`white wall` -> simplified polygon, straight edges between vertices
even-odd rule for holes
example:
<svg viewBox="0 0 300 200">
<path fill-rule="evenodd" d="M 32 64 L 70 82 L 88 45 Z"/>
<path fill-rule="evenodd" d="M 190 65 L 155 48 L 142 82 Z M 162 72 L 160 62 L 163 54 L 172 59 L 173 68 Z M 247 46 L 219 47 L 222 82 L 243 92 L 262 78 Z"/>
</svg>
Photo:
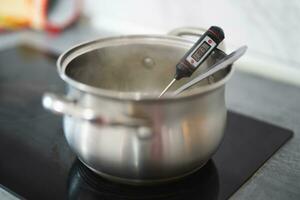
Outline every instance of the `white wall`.
<svg viewBox="0 0 300 200">
<path fill-rule="evenodd" d="M 100 29 L 105 29 L 122 34 L 151 33 L 165 33 L 176 27 L 185 26 L 203 27 L 207 28 L 211 25 L 217 25 L 223 28 L 226 34 L 226 42 L 230 50 L 247 43 L 249 47 L 249 52 L 246 58 L 242 60 L 240 68 L 249 71 L 289 82 L 300 84 L 300 39 L 299 35 L 300 31 L 300 0 L 194 0 L 150 0 L 146 1 L 142 0 L 86 0 L 85 13 L 90 16 L 92 20 L 92 24 Z M 261 67 L 265 68 L 263 71 Z"/>
</svg>

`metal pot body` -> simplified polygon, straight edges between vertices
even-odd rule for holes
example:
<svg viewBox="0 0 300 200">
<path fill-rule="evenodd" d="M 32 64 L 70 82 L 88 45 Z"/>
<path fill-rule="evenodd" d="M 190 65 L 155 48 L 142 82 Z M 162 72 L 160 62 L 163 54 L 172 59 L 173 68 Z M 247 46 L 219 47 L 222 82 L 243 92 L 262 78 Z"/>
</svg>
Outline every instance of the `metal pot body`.
<svg viewBox="0 0 300 200">
<path fill-rule="evenodd" d="M 232 72 L 231 68 L 224 70 L 204 81 L 186 93 L 178 97 L 168 96 L 161 99 L 156 98 L 160 91 L 172 77 L 176 63 L 184 53 L 193 43 L 188 40 L 170 36 L 131 36 L 127 37 L 110 38 L 86 43 L 73 48 L 61 56 L 58 62 L 58 69 L 61 76 L 67 83 L 67 96 L 60 96 L 46 93 L 43 99 L 44 107 L 57 113 L 64 114 L 63 123 L 65 136 L 69 145 L 83 163 L 98 174 L 113 180 L 134 184 L 142 184 L 173 180 L 189 174 L 202 167 L 210 158 L 217 149 L 222 139 L 226 120 L 225 91 L 225 84 Z M 225 54 L 218 50 L 211 57 L 206 64 L 208 66 L 224 56 Z M 99 80 L 93 80 L 95 73 L 99 76 Z M 119 65 L 121 60 L 124 64 L 122 69 Z M 85 74 L 88 70 L 93 73 Z M 91 62 L 94 58 L 98 62 Z M 136 71 L 135 68 L 144 68 Z M 181 81 L 178 85 L 185 83 Z M 102 67 L 106 69 L 97 69 Z"/>
</svg>

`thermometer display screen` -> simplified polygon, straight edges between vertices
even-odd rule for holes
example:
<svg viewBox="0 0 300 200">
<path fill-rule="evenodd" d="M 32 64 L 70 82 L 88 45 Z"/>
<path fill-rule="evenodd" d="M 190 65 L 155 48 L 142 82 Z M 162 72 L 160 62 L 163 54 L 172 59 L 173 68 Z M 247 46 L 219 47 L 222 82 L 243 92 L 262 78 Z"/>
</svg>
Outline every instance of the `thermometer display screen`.
<svg viewBox="0 0 300 200">
<path fill-rule="evenodd" d="M 200 45 L 200 46 L 193 54 L 191 57 L 197 61 L 197 62 L 200 61 L 201 57 L 209 50 L 211 46 L 205 41 Z"/>
</svg>

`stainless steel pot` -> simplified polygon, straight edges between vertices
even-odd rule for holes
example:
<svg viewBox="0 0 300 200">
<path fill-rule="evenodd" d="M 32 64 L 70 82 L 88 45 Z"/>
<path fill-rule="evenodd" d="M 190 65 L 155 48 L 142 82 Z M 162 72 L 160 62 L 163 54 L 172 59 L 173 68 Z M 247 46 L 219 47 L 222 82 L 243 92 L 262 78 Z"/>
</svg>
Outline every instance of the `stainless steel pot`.
<svg viewBox="0 0 300 200">
<path fill-rule="evenodd" d="M 63 122 L 65 136 L 69 145 L 83 163 L 98 174 L 113 180 L 134 184 L 142 184 L 173 180 L 189 174 L 202 167 L 217 149 L 222 139 L 226 118 L 226 109 L 224 97 L 225 85 L 232 73 L 231 68 L 218 72 L 182 95 L 175 97 L 167 95 L 160 99 L 157 98 L 162 89 L 173 77 L 176 63 L 193 44 L 191 40 L 175 36 L 140 35 L 138 36 L 112 37 L 85 43 L 72 48 L 61 55 L 57 62 L 59 75 L 66 83 L 68 87 L 66 96 L 48 93 L 44 95 L 43 100 L 44 107 L 59 114 L 64 115 Z M 209 58 L 202 68 L 205 68 L 225 56 L 221 50 L 216 50 Z M 185 29 L 178 29 L 174 32 L 178 35 L 190 33 Z M 177 88 L 188 80 L 181 80 L 173 88 Z M 201 72 L 200 68 L 194 75 Z"/>
</svg>

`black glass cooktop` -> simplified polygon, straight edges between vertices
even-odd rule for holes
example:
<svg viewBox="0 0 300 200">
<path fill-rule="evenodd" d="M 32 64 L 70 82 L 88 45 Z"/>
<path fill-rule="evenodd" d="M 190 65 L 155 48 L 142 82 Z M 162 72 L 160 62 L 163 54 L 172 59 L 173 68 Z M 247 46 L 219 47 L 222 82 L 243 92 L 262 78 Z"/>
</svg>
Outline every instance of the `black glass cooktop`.
<svg viewBox="0 0 300 200">
<path fill-rule="evenodd" d="M 64 83 L 57 76 L 55 62 L 57 57 L 51 53 L 24 46 L 19 46 L 0 51 L 0 184 L 21 196 L 27 199 L 57 199 L 138 199 L 227 199 L 269 159 L 292 135 L 291 131 L 238 114 L 229 111 L 225 137 L 217 152 L 204 168 L 180 181 L 156 186 L 129 186 L 111 182 L 95 175 L 79 162 L 69 148 L 63 135 L 61 118 L 45 111 L 41 105 L 41 95 L 47 91 L 63 92 Z"/>
</svg>

